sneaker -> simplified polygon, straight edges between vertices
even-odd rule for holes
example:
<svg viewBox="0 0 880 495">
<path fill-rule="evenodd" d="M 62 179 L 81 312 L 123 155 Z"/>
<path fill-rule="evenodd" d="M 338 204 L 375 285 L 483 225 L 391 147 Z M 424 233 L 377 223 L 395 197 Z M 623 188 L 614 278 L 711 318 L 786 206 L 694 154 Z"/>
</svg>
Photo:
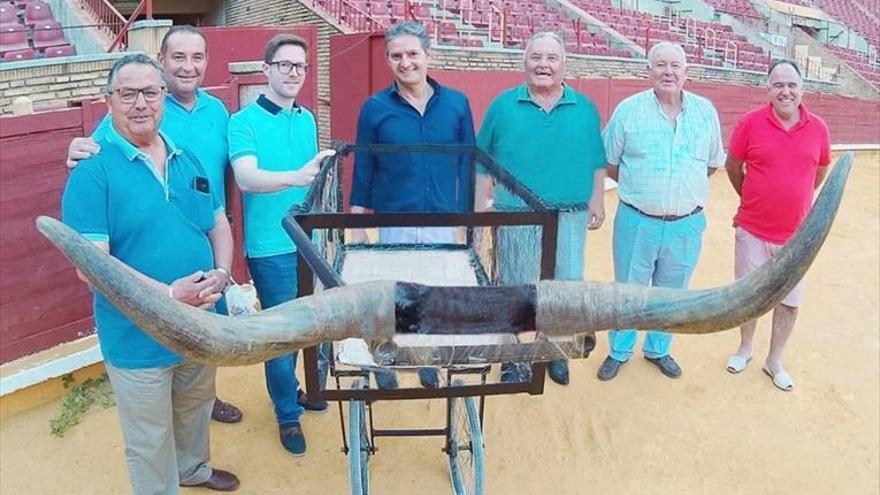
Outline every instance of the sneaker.
<svg viewBox="0 0 880 495">
<path fill-rule="evenodd" d="M 502 363 L 501 370 L 501 383 L 513 383 L 530 382 L 532 378 L 530 365 L 526 363 L 510 362 L 506 363 Z"/>
<path fill-rule="evenodd" d="M 656 365 L 665 376 L 672 378 L 677 378 L 682 375 L 682 371 L 680 367 L 670 355 L 666 355 L 659 358 L 650 358 L 645 356 L 646 360 Z"/>
<path fill-rule="evenodd" d="M 602 381 L 607 381 L 616 377 L 620 368 L 625 362 L 616 360 L 609 355 L 603 362 L 597 372 L 597 377 Z"/>
<path fill-rule="evenodd" d="M 567 360 L 563 359 L 558 359 L 550 362 L 547 367 L 548 375 L 555 383 L 562 385 L 568 385 L 570 380 L 568 364 Z"/>
<path fill-rule="evenodd" d="M 298 457 L 304 455 L 306 451 L 306 441 L 300 422 L 296 422 L 287 428 L 279 427 L 280 440 L 283 447 L 293 455 Z"/>
<path fill-rule="evenodd" d="M 398 388 L 398 384 L 395 372 L 386 370 L 376 370 L 374 373 L 377 385 L 379 389 L 386 390 L 393 390 Z"/>
<path fill-rule="evenodd" d="M 439 375 L 437 369 L 429 367 L 418 368 L 418 374 L 420 382 L 423 388 L 430 389 L 435 389 L 439 388 Z"/>
<path fill-rule="evenodd" d="M 328 404 L 326 400 L 320 399 L 322 400 L 309 401 L 307 394 L 303 390 L 299 389 L 297 393 L 297 402 L 305 411 L 319 414 L 324 413 L 328 410 Z"/>
</svg>

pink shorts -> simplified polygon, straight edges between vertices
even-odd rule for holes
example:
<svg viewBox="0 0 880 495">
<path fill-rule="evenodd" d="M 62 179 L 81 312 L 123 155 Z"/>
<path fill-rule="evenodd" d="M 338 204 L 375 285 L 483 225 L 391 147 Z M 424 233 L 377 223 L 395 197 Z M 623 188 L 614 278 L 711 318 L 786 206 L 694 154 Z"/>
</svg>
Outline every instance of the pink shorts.
<svg viewBox="0 0 880 495">
<path fill-rule="evenodd" d="M 737 279 L 741 278 L 756 270 L 766 262 L 775 257 L 783 245 L 767 242 L 754 236 L 737 225 L 735 233 L 735 275 Z M 798 283 L 786 296 L 781 303 L 787 306 L 797 308 L 802 300 L 805 287 L 805 283 L 802 278 Z"/>
</svg>

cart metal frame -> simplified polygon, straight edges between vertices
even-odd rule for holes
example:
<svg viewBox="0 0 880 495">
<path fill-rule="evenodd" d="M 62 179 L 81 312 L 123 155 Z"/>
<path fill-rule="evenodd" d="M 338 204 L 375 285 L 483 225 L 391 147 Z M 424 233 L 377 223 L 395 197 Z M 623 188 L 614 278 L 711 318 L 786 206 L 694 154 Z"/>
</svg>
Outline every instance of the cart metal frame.
<svg viewBox="0 0 880 495">
<path fill-rule="evenodd" d="M 341 236 L 344 229 L 388 227 L 467 227 L 467 242 L 460 249 L 472 249 L 474 227 L 541 226 L 540 279 L 550 279 L 554 277 L 558 214 L 493 161 L 491 157 L 474 146 L 418 145 L 352 145 L 336 142 L 337 155 L 325 161 L 303 205 L 292 208 L 282 223 L 298 248 L 298 280 L 300 297 L 314 294 L 316 277 L 326 289 L 345 284 L 340 276 L 312 244 L 313 233 L 319 229 L 327 229 L 331 234 Z M 455 466 L 461 450 L 479 451 L 478 463 L 482 462 L 482 429 L 486 396 L 525 393 L 538 396 L 544 392 L 545 363 L 532 363 L 532 381 L 522 383 L 487 383 L 491 363 L 477 367 L 444 366 L 449 386 L 436 389 L 406 388 L 387 390 L 368 388 L 369 370 L 338 369 L 332 351 L 329 357 L 329 372 L 335 380 L 336 389 L 324 389 L 319 380 L 317 347 L 304 349 L 306 392 L 310 400 L 337 401 L 343 442 L 342 451 L 350 457 L 352 493 L 368 493 L 367 459 L 378 451 L 374 439 L 383 437 L 444 436 L 446 440 L 442 450 L 449 456 L 454 492 L 465 494 L 468 490 L 459 490 L 456 480 Z M 340 177 L 342 158 L 355 150 L 382 153 L 409 152 L 439 152 L 470 153 L 474 161 L 479 162 L 495 179 L 521 198 L 533 211 L 487 212 L 473 212 L 473 194 L 469 190 L 469 213 L 376 213 L 368 215 L 333 212 L 314 212 L 318 198 L 329 193 L 323 189 L 329 174 L 335 174 L 335 192 L 337 209 L 343 204 Z M 373 423 L 372 404 L 379 401 L 438 399 L 447 399 L 446 427 L 439 428 L 377 429 Z M 463 447 L 457 445 L 456 412 L 460 404 L 468 414 L 471 442 Z M 454 376 L 480 374 L 479 385 L 465 385 Z M 348 401 L 350 430 L 347 436 L 342 402 Z M 517 351 L 526 356 L 529 344 L 518 344 Z M 353 387 L 343 388 L 342 379 L 353 379 Z M 474 486 L 482 485 L 482 465 L 476 467 L 480 480 Z M 475 407 L 475 398 L 479 398 L 479 407 Z M 471 188 L 475 179 L 471 173 Z M 478 417 L 473 418 L 476 408 Z"/>
</svg>

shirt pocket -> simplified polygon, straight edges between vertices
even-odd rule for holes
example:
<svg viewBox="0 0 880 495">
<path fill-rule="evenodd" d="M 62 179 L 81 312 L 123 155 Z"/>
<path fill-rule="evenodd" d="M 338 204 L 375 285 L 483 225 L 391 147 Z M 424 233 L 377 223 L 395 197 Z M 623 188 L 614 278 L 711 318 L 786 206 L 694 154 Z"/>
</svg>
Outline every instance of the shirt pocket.
<svg viewBox="0 0 880 495">
<path fill-rule="evenodd" d="M 207 232 L 213 229 L 215 225 L 214 218 L 214 199 L 211 192 L 203 192 L 195 190 L 189 190 L 181 199 L 181 210 L 188 220 L 198 227 L 201 232 Z"/>
<path fill-rule="evenodd" d="M 691 160 L 696 164 L 703 166 L 708 166 L 711 150 L 710 140 L 704 136 L 697 133 L 693 138 L 693 141 L 689 147 L 690 155 Z"/>
</svg>

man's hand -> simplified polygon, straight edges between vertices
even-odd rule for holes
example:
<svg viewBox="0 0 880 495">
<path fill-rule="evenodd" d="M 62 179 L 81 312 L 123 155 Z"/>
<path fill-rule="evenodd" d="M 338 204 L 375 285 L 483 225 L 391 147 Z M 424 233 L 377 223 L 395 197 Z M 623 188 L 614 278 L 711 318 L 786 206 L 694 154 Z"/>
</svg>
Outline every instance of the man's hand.
<svg viewBox="0 0 880 495">
<path fill-rule="evenodd" d="M 231 281 L 231 277 L 229 271 L 224 268 L 216 268 L 206 273 L 205 277 L 215 277 L 221 285 L 221 292 L 227 287 L 228 287 Z"/>
<path fill-rule="evenodd" d="M 100 148 L 96 141 L 90 137 L 77 137 L 72 140 L 69 146 L 66 164 L 68 169 L 72 169 L 76 167 L 78 161 L 89 158 L 99 152 Z"/>
<path fill-rule="evenodd" d="M 197 271 L 190 275 L 176 280 L 170 285 L 171 289 L 170 294 L 174 299 L 189 305 L 197 307 L 201 309 L 207 309 L 214 305 L 221 297 L 221 291 L 225 286 L 220 279 L 209 272 Z"/>
<path fill-rule="evenodd" d="M 292 184 L 294 186 L 307 186 L 311 184 L 320 170 L 321 164 L 325 158 L 333 156 L 336 154 L 336 150 L 328 149 L 321 151 L 317 154 L 303 167 L 295 172 L 294 172 Z"/>
<path fill-rule="evenodd" d="M 588 203 L 588 230 L 594 230 L 598 229 L 603 225 L 605 218 L 604 198 L 604 194 L 600 194 L 598 198 L 593 198 Z"/>
</svg>

